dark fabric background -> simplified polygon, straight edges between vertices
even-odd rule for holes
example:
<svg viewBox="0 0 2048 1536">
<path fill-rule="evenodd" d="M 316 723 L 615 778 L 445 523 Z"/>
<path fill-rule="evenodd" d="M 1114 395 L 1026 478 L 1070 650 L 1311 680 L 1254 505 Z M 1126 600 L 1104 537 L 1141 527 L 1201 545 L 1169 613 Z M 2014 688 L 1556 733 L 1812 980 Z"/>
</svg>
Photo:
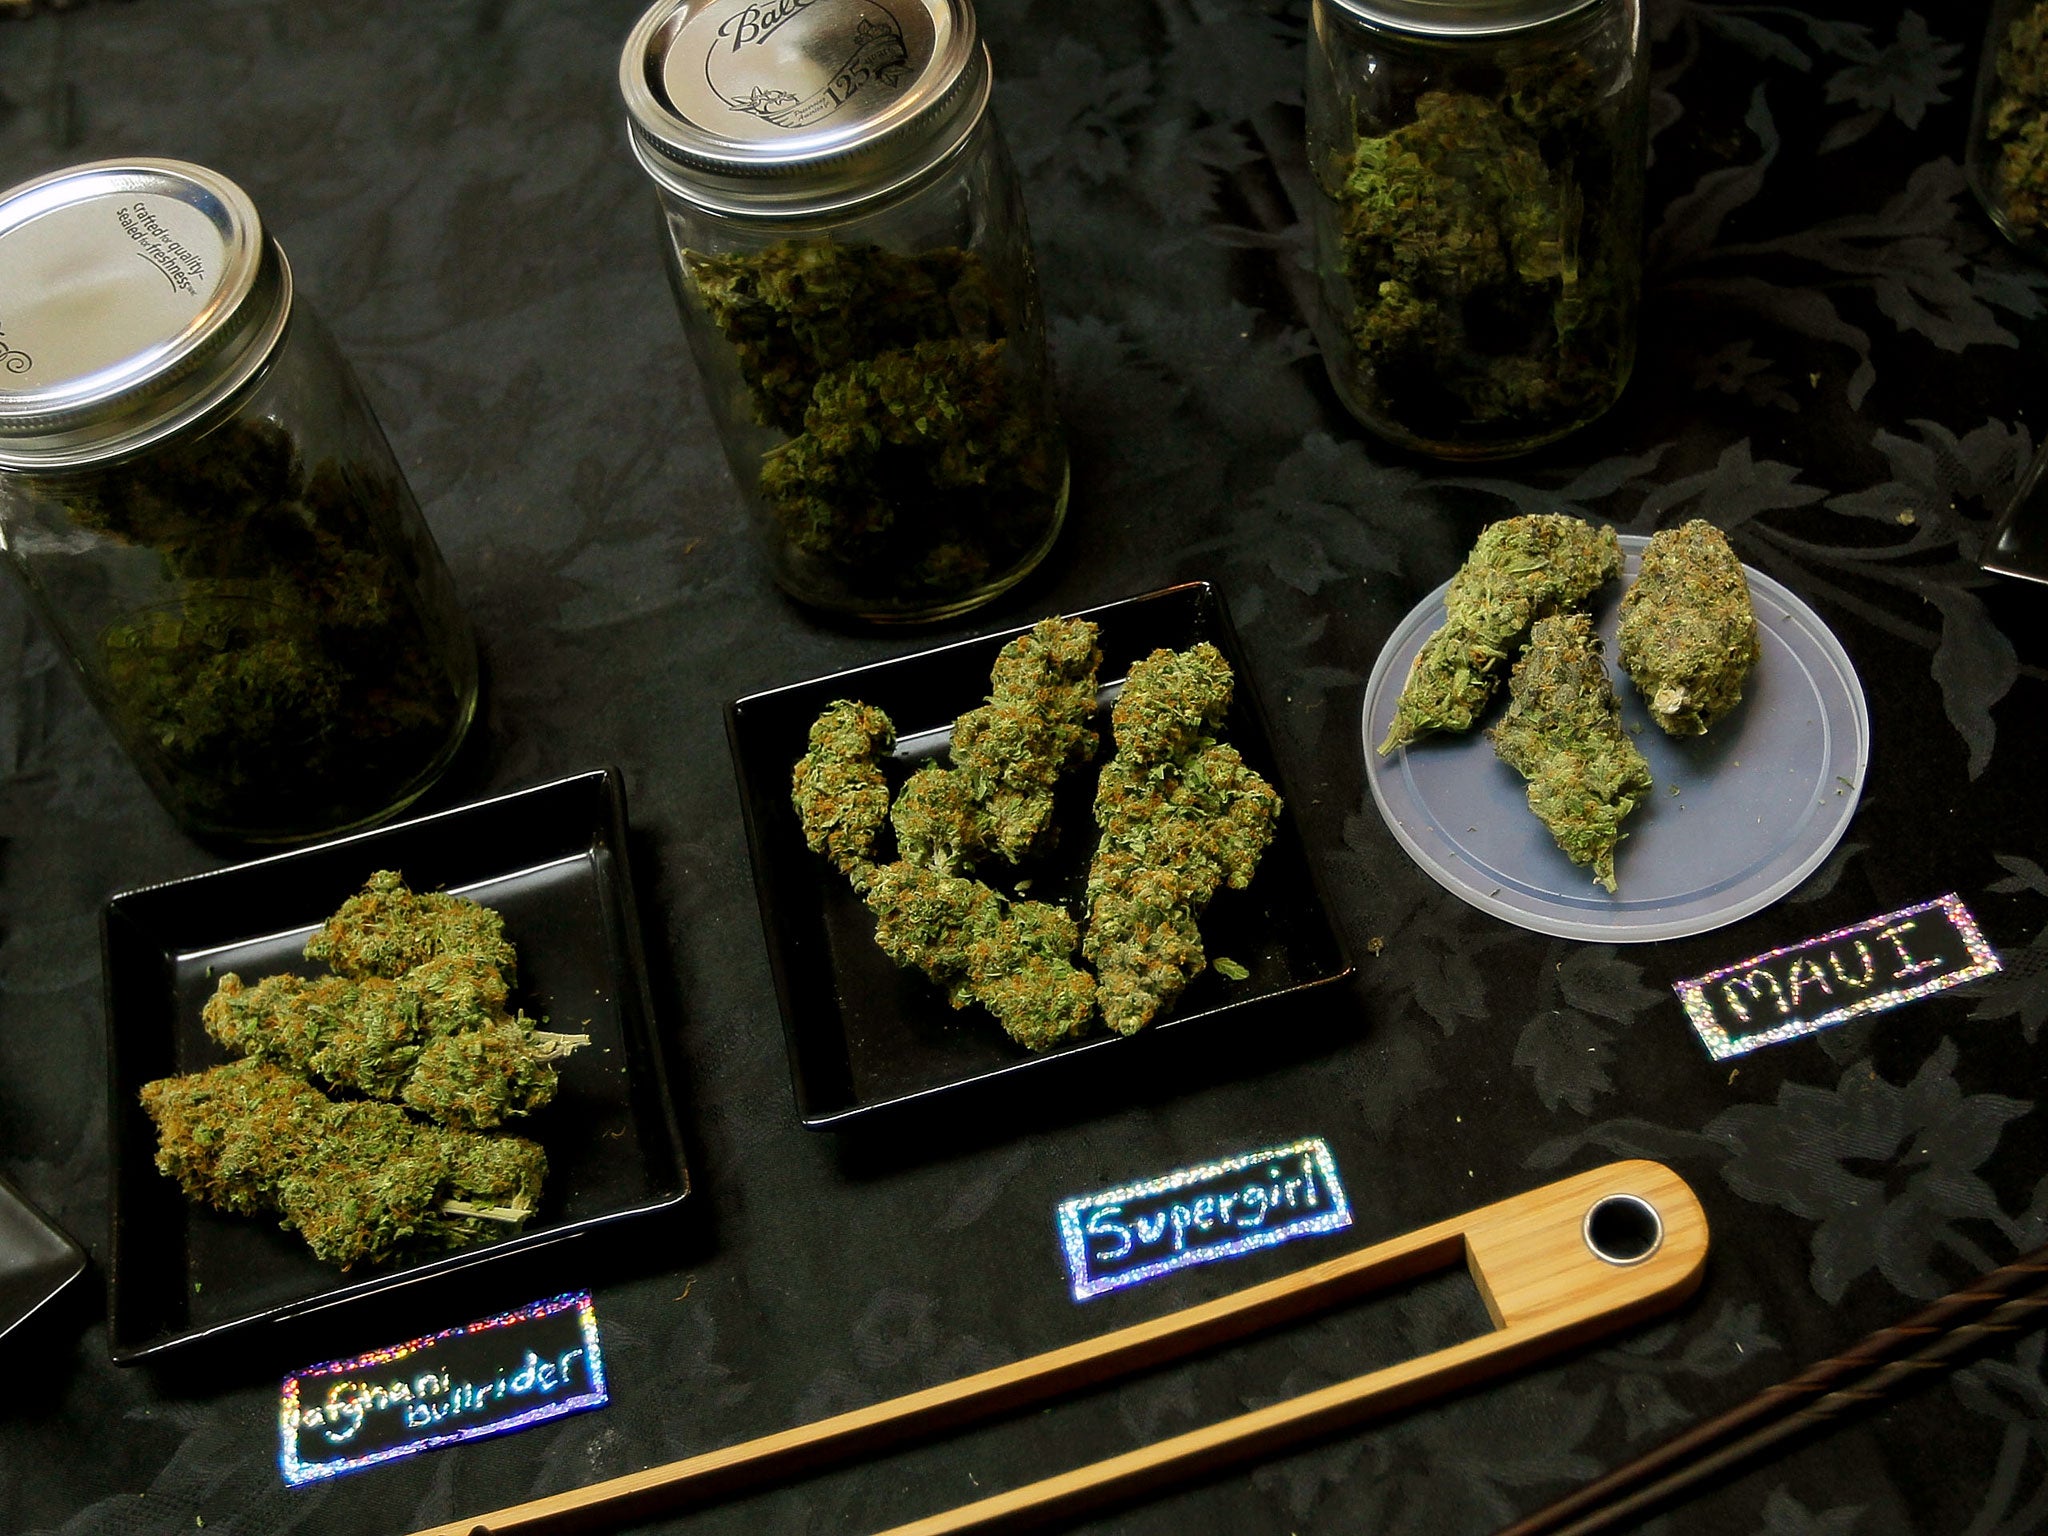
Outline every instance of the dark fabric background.
<svg viewBox="0 0 2048 1536">
<path fill-rule="evenodd" d="M 988 1 L 1001 122 L 1024 174 L 1077 464 L 1071 528 L 1039 579 L 943 638 L 1200 577 L 1222 585 L 1240 622 L 1294 801 L 1360 968 L 1356 983 L 1248 1038 L 1156 1052 L 1070 1097 L 877 1138 L 829 1138 L 797 1126 L 719 711 L 727 698 L 903 651 L 915 640 L 823 628 L 776 596 L 748 539 L 669 305 L 649 190 L 625 150 L 614 67 L 639 0 L 136 0 L 0 22 L 0 185 L 89 157 L 164 153 L 215 165 L 248 187 L 364 378 L 478 623 L 491 679 L 481 737 L 435 805 L 611 762 L 626 773 L 645 911 L 697 1185 L 691 1218 L 532 1284 L 594 1284 L 617 1399 L 609 1410 L 305 1491 L 283 1488 L 274 1464 L 275 1377 L 310 1360 L 468 1320 L 479 1305 L 160 1374 L 110 1366 L 95 1283 L 0 1349 L 0 1528 L 68 1532 L 397 1533 L 746 1438 L 1145 1318 L 1623 1154 L 1667 1159 L 1698 1188 L 1715 1229 L 1709 1279 L 1687 1310 L 1616 1345 L 1097 1523 L 1114 1531 L 1478 1533 L 2048 1237 L 2048 1158 L 2038 1101 L 2048 1006 L 2041 591 L 1979 575 L 1974 555 L 2035 442 L 2046 279 L 2009 256 L 1967 196 L 1959 167 L 1985 6 L 1829 0 L 1770 6 L 1651 0 L 1656 105 L 1646 346 L 1629 396 L 1601 425 L 1529 461 L 1468 471 L 1397 458 L 1361 434 L 1334 401 L 1305 327 L 1302 4 L 1252 0 Z M 1837 854 L 1791 898 L 1725 931 L 1647 948 L 1546 941 L 1467 910 L 1408 863 L 1364 794 L 1357 714 L 1362 683 L 1388 631 L 1491 517 L 1565 504 L 1635 531 L 1702 514 L 1827 617 L 1865 678 L 1876 746 L 1864 803 Z M 150 801 L 10 583 L 0 598 L 0 1169 L 102 1256 L 108 1184 L 96 913 L 111 891 L 211 866 Z M 1441 1283 L 1326 1326 L 673 1523 L 700 1532 L 869 1531 L 1305 1389 L 1472 1327 L 1471 1294 Z M 1689 1504 L 1661 1528 L 1686 1533 L 2011 1533 L 2048 1528 L 2048 1386 L 2038 1334 L 1875 1418 Z M 1075 1307 L 1063 1288 L 1051 1213 L 1063 1196 L 1311 1133 L 1329 1138 L 1358 1208 L 1352 1231 Z M 1719 1066 L 1707 1061 L 1668 987 L 1674 979 L 1951 890 L 1962 892 L 2009 968 L 1990 982 Z"/>
</svg>

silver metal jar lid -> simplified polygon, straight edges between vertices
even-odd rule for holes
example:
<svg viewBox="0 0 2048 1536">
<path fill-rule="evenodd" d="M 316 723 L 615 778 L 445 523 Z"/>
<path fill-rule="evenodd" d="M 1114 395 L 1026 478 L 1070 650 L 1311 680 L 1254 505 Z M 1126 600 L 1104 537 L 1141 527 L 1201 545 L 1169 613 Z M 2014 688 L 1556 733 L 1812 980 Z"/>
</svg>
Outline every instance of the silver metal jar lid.
<svg viewBox="0 0 2048 1536">
<path fill-rule="evenodd" d="M 894 191 L 952 153 L 980 121 L 989 97 L 990 71 L 968 0 L 659 0 L 636 24 L 621 55 L 620 83 L 631 124 L 632 146 L 644 169 L 667 191 L 714 211 L 754 216 L 796 217 L 826 213 Z"/>
<path fill-rule="evenodd" d="M 1608 0 L 1327 0 L 1334 8 L 1365 21 L 1410 34 L 1448 38 L 1500 36 L 1525 31 L 1550 24 L 1604 3 Z"/>
<path fill-rule="evenodd" d="M 204 415 L 249 380 L 271 355 L 289 316 L 292 288 L 289 268 L 247 195 L 229 179 L 201 166 L 169 160 L 139 159 L 85 163 L 0 192 L 0 468 L 55 469 L 92 463 L 159 440 Z"/>
</svg>

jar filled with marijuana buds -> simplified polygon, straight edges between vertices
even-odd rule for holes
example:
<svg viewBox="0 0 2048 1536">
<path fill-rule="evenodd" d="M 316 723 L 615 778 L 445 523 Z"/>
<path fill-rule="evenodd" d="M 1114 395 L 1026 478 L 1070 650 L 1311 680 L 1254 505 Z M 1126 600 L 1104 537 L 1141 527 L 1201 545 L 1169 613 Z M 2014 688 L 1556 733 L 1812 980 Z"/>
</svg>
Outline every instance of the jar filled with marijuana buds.
<svg viewBox="0 0 2048 1536">
<path fill-rule="evenodd" d="M 1318 331 L 1329 374 L 1344 403 L 1369 429 L 1402 446 L 1458 460 L 1509 456 L 1559 438 L 1601 415 L 1620 395 L 1633 364 L 1640 290 L 1647 80 L 1637 0 L 1315 0 L 1306 103 L 1320 296 Z"/>
<path fill-rule="evenodd" d="M 820 609 L 870 620 L 928 620 L 959 613 L 999 594 L 1032 570 L 1056 539 L 1067 505 L 1068 463 L 1055 410 L 1029 237 L 1014 172 L 989 112 L 990 68 L 967 0 L 661 0 L 636 24 L 620 63 L 632 148 L 661 196 L 670 270 L 683 322 L 731 466 L 765 542 L 775 579 L 794 598 Z"/>
<path fill-rule="evenodd" d="M 40 614 L 68 651 L 89 695 L 163 804 L 191 834 L 234 842 L 285 842 L 368 824 L 404 806 L 431 784 L 453 755 L 476 708 L 476 653 L 447 572 L 381 431 L 327 331 L 294 293 L 290 266 L 242 189 L 208 169 L 165 159 L 80 165 L 0 193 L 0 541 Z"/>
<path fill-rule="evenodd" d="M 1972 123 L 1965 158 L 1970 185 L 1995 225 L 2013 244 L 2038 262 L 2048 255 L 2048 0 L 1993 0 L 1980 62 Z"/>
</svg>

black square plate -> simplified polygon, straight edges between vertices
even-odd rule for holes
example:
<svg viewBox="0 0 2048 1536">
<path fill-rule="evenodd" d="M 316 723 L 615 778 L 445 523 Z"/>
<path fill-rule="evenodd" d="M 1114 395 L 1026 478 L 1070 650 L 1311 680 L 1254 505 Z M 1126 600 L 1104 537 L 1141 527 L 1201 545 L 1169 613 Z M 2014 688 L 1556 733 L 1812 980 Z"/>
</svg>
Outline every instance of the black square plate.
<svg viewBox="0 0 2048 1536">
<path fill-rule="evenodd" d="M 110 1352 L 120 1364 L 258 1325 L 279 1325 L 402 1290 L 409 1304 L 473 1278 L 479 1268 L 678 1203 L 689 1185 L 653 1016 L 625 846 L 625 809 L 616 773 L 602 770 L 337 840 L 113 897 L 103 913 L 115 1177 L 109 1282 Z M 314 1258 L 298 1237 L 263 1219 L 229 1216 L 193 1205 L 154 1167 L 155 1131 L 136 1098 L 142 1083 L 228 1059 L 203 1031 L 200 1012 L 221 973 L 312 972 L 300 954 L 308 935 L 377 869 L 397 869 L 414 889 L 459 891 L 499 911 L 519 957 L 519 1006 L 593 1039 L 562 1063 L 558 1097 L 517 1129 L 544 1145 L 551 1167 L 539 1212 L 519 1235 L 412 1263 L 346 1274 Z"/>
<path fill-rule="evenodd" d="M 756 880 L 802 1122 L 813 1128 L 841 1127 L 857 1117 L 1026 1071 L 1041 1071 L 1135 1043 L 1104 1031 L 1039 1056 L 1014 1045 L 982 1008 L 955 1011 L 922 975 L 897 968 L 873 943 L 873 919 L 845 880 L 807 847 L 789 795 L 792 767 L 805 750 L 809 725 L 830 701 L 850 697 L 883 709 L 898 727 L 898 748 L 885 768 L 894 789 L 915 767 L 945 750 L 954 718 L 985 701 L 993 659 L 1020 627 L 745 698 L 727 706 L 728 731 L 739 778 Z M 1295 819 L 1288 809 L 1248 890 L 1220 892 L 1201 922 L 1207 954 L 1236 960 L 1251 972 L 1239 982 L 1207 969 L 1149 1033 L 1339 979 L 1350 970 L 1320 897 Z M 1097 762 L 1109 752 L 1106 709 L 1132 664 L 1160 647 L 1180 650 L 1206 639 L 1220 649 L 1236 673 L 1236 696 L 1223 736 L 1286 797 L 1244 657 L 1219 595 L 1206 583 L 1191 583 L 1079 613 L 1099 625 L 1104 739 Z M 1065 832 L 1058 847 L 1027 875 L 1035 899 L 1064 901 L 1078 913 L 1093 843 L 1093 772 L 1070 774 L 1054 819 Z"/>
<path fill-rule="evenodd" d="M 85 1268 L 85 1255 L 75 1242 L 40 1213 L 5 1179 L 0 1177 L 0 1337 L 11 1332 L 61 1292 Z"/>
</svg>

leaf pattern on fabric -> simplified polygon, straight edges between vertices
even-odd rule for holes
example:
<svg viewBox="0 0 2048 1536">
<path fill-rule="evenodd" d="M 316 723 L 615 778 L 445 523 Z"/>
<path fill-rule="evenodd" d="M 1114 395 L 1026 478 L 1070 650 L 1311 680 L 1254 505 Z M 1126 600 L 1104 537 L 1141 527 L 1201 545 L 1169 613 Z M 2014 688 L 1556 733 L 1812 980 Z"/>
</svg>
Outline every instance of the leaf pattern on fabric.
<svg viewBox="0 0 2048 1536">
<path fill-rule="evenodd" d="M 1937 1254 L 1958 1258 L 1972 1271 L 1990 1267 L 1990 1256 L 1956 1224 L 1967 1220 L 2008 1226 L 1994 1192 L 1976 1171 L 1991 1157 L 2006 1124 L 2032 1111 L 2032 1102 L 1989 1093 L 1965 1094 L 1954 1078 L 1958 1051 L 1946 1038 L 1903 1088 L 1886 1081 L 1867 1061 L 1845 1071 L 1833 1091 L 1787 1083 L 1772 1106 L 1742 1105 L 1725 1111 L 1706 1126 L 1705 1134 L 1724 1143 L 1732 1154 L 1721 1175 L 1744 1198 L 1780 1206 L 1819 1224 L 1813 1236 L 1812 1284 L 1825 1300 L 1839 1302 L 1856 1279 L 1876 1269 L 1897 1290 L 1922 1299 L 1940 1295 L 1958 1278 L 1953 1263 L 1936 1268 Z"/>
<path fill-rule="evenodd" d="M 1754 1536 L 1851 1536 L 1860 1526 L 1865 1507 L 1860 1505 L 1839 1506 L 1822 1512 L 1810 1510 L 1782 1486 L 1773 1490 L 1766 1502 L 1761 1523 Z"/>
<path fill-rule="evenodd" d="M 1901 15 L 1894 42 L 1835 72 L 1826 83 L 1825 99 L 1831 103 L 1852 103 L 1868 112 L 1893 115 L 1908 128 L 1918 128 L 1929 108 L 1950 99 L 1945 87 L 1963 74 L 1953 63 L 1962 52 L 1961 45 L 1936 38 L 1918 12 L 1908 9 Z"/>
<path fill-rule="evenodd" d="M 1595 1099 L 1614 1090 L 1608 1067 L 1615 1058 L 1616 1025 L 1629 1026 L 1644 1010 L 1664 1004 L 1669 994 L 1642 984 L 1642 967 L 1622 959 L 1611 946 L 1577 946 L 1542 977 L 1539 1004 L 1546 1003 L 1553 991 L 1563 1007 L 1542 1007 L 1527 1022 L 1516 1045 L 1513 1064 L 1531 1074 L 1533 1086 L 1545 1108 L 1555 1113 L 1562 1102 L 1581 1115 L 1591 1115 Z"/>
<path fill-rule="evenodd" d="M 2024 1041 L 2031 1046 L 2039 1040 L 2044 1022 L 2048 1022 L 2048 925 L 2034 932 L 2023 951 L 2007 950 L 2002 957 L 2004 969 L 1981 986 L 1971 1020 L 2016 1019 L 2021 1025 Z M 1992 882 L 1988 889 L 2002 896 L 2025 892 L 2048 898 L 2048 873 L 2036 860 L 2015 854 L 1998 854 L 1995 861 L 2009 872 L 2006 878 Z"/>
</svg>

